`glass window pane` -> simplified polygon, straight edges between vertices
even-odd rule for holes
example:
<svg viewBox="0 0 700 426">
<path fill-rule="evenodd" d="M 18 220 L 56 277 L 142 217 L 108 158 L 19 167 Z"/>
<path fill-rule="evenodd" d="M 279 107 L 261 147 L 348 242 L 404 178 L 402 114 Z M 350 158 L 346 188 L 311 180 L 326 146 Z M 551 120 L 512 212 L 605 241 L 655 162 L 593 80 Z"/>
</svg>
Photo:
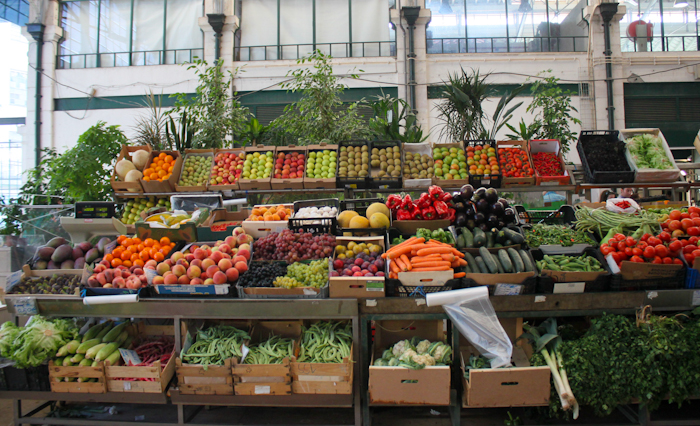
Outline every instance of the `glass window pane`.
<svg viewBox="0 0 700 426">
<path fill-rule="evenodd" d="M 130 27 L 131 0 L 102 0 L 100 6 L 100 52 L 129 52 Z"/>
<path fill-rule="evenodd" d="M 184 49 L 199 48 L 203 46 L 203 35 L 201 29 L 198 24 L 198 18 L 202 16 L 203 12 L 203 5 L 200 1 L 186 0 L 167 0 L 166 49 Z M 174 63 L 169 61 L 166 63 Z M 176 61 L 175 63 L 182 63 Z"/>
<path fill-rule="evenodd" d="M 93 0 L 91 1 L 70 2 L 63 4 L 62 25 L 64 32 L 64 39 L 61 45 L 61 54 L 72 54 L 97 53 L 97 24 L 98 2 Z"/>
<path fill-rule="evenodd" d="M 433 0 L 425 2 L 427 6 L 431 11 L 432 17 L 426 31 L 426 35 L 428 39 L 435 38 L 465 38 L 465 18 L 464 14 L 465 6 L 465 1 L 459 0 L 452 3 L 447 0 Z M 454 46 L 450 46 L 448 50 L 452 50 Z M 453 52 L 443 52 L 447 54 Z"/>
<path fill-rule="evenodd" d="M 245 0 L 241 6 L 241 46 L 264 46 L 277 45 L 277 0 Z M 265 49 L 251 49 L 250 54 L 251 60 L 264 60 L 265 56 Z M 242 49 L 241 60 L 248 55 L 248 49 Z M 276 59 L 275 55 L 272 57 L 268 56 L 268 59 Z"/>
<path fill-rule="evenodd" d="M 389 43 L 382 43 L 380 53 L 380 44 L 376 43 L 362 45 L 356 42 L 374 42 L 387 41 L 391 40 L 390 31 L 390 20 L 389 15 L 390 3 L 386 0 L 352 0 L 352 10 L 353 56 L 381 56 L 386 56 L 394 53 L 390 51 Z"/>
<path fill-rule="evenodd" d="M 145 59 L 146 65 L 159 64 L 158 53 L 152 51 L 162 50 L 163 46 L 164 0 L 134 0 L 133 50 L 135 52 L 151 52 L 145 55 L 138 55 L 138 61 L 134 61 L 135 64 L 142 65 Z"/>
<path fill-rule="evenodd" d="M 350 22 L 349 13 L 348 0 L 326 0 L 320 1 L 316 0 L 316 39 L 317 43 L 343 43 L 349 41 L 349 26 Z"/>
<path fill-rule="evenodd" d="M 280 27 L 280 44 L 285 45 L 308 44 L 313 44 L 313 21 L 312 0 L 285 0 L 280 3 L 280 14 L 281 18 Z M 313 50 L 313 46 L 303 47 L 304 52 L 300 52 L 301 56 L 306 56 Z M 286 51 L 283 58 L 287 59 L 294 59 Z"/>
</svg>

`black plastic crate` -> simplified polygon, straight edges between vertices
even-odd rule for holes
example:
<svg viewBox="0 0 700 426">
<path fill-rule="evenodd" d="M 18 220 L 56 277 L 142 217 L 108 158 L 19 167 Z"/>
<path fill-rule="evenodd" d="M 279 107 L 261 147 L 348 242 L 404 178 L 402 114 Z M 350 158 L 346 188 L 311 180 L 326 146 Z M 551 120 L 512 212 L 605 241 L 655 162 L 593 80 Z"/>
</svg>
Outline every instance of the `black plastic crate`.
<svg viewBox="0 0 700 426">
<path fill-rule="evenodd" d="M 336 169 L 336 186 L 340 188 L 345 188 L 347 187 L 357 189 L 367 189 L 369 186 L 369 168 L 367 177 L 341 177 L 339 171 L 341 162 L 340 160 L 342 147 L 346 147 L 350 146 L 355 147 L 360 146 L 367 146 L 368 156 L 371 151 L 369 141 L 363 140 L 349 140 L 339 142 L 338 147 L 338 153 Z"/>
<path fill-rule="evenodd" d="M 610 287 L 611 291 L 639 291 L 662 290 L 682 289 L 686 287 L 686 274 L 687 268 L 684 267 L 677 272 L 674 276 L 670 277 L 658 278 L 643 280 L 624 280 L 620 274 L 614 274 L 611 279 L 611 283 Z"/>
<path fill-rule="evenodd" d="M 293 205 L 294 214 L 288 221 L 288 225 L 289 229 L 295 232 L 303 231 L 313 233 L 323 233 L 336 234 L 338 229 L 337 215 L 331 218 L 326 217 L 310 218 L 293 218 L 300 209 L 306 207 L 335 207 L 338 215 L 340 212 L 340 204 L 338 198 L 326 199 L 311 200 L 295 201 Z"/>
<path fill-rule="evenodd" d="M 469 173 L 470 184 L 476 188 L 481 187 L 487 187 L 500 188 L 502 184 L 502 173 L 500 173 L 500 160 L 498 154 L 497 142 L 494 140 L 468 140 L 464 142 L 465 148 L 465 155 L 468 155 L 468 147 L 473 147 L 480 145 L 488 144 L 495 149 L 495 155 L 499 169 L 499 174 L 492 174 L 487 177 L 484 175 L 474 175 Z"/>
<path fill-rule="evenodd" d="M 584 146 L 587 142 L 594 138 L 603 138 L 611 144 L 619 144 L 624 147 L 624 142 L 619 140 L 619 133 L 617 130 L 613 131 L 607 130 L 596 130 L 592 131 L 581 131 L 576 147 L 581 161 L 584 173 L 585 179 L 587 183 L 630 183 L 635 181 L 635 172 L 630 166 L 626 158 L 624 162 L 627 166 L 627 169 L 618 171 L 599 171 L 592 169 L 586 156 Z"/>
<path fill-rule="evenodd" d="M 48 365 L 39 365 L 41 366 L 23 369 L 10 366 L 0 368 L 0 390 L 15 391 L 50 391 L 50 383 Z"/>
<path fill-rule="evenodd" d="M 399 172 L 399 176 L 395 177 L 391 176 L 387 176 L 379 177 L 375 175 L 380 171 L 370 166 L 369 187 L 375 189 L 398 189 L 402 188 L 403 182 L 403 171 L 401 157 L 400 157 L 398 166 L 394 165 Z M 402 146 L 400 141 L 372 141 L 370 147 L 370 162 L 371 160 L 371 155 L 375 148 L 380 150 L 389 148 L 393 149 L 393 147 L 398 146 L 400 156 Z"/>
<path fill-rule="evenodd" d="M 464 287 L 466 281 L 462 278 L 453 279 L 448 281 L 443 286 L 406 286 L 401 284 L 400 280 L 387 278 L 385 282 L 386 297 L 411 297 L 420 298 L 425 297 L 426 294 L 460 289 Z"/>
<path fill-rule="evenodd" d="M 368 198 L 364 199 L 358 199 L 344 200 L 340 202 L 340 208 L 339 213 L 346 210 L 353 210 L 362 216 L 366 216 L 366 209 L 372 204 L 377 202 L 384 203 L 384 199 L 380 198 Z M 337 234 L 341 236 L 372 236 L 372 234 L 387 238 L 387 229 L 383 228 L 342 228 L 339 224 Z M 390 222 L 391 224 L 391 217 L 389 217 Z"/>
<path fill-rule="evenodd" d="M 536 293 L 538 278 L 537 276 L 532 276 L 524 279 L 520 284 L 515 284 L 522 286 L 522 291 L 521 289 L 520 295 L 532 294 Z M 464 283 L 466 283 L 465 288 L 479 287 L 485 284 L 479 284 L 475 281 L 471 279 L 467 278 Z M 496 285 L 488 285 L 489 293 L 491 296 L 495 295 Z"/>
<path fill-rule="evenodd" d="M 515 208 L 521 224 L 531 224 L 542 223 L 550 225 L 567 225 L 576 220 L 574 207 L 567 205 L 563 205 L 557 211 L 534 210 L 527 211 L 522 205 L 516 205 Z"/>
<path fill-rule="evenodd" d="M 606 273 L 598 277 L 592 281 L 586 281 L 584 292 L 606 292 L 610 290 L 610 283 L 612 275 L 609 269 L 607 262 L 598 249 L 594 248 L 587 248 L 582 252 L 597 259 L 601 264 Z M 554 287 L 557 282 L 551 277 L 542 275 L 538 269 L 537 293 L 543 293 L 548 294 L 553 293 Z M 534 260 L 538 261 L 543 259 L 544 253 L 538 249 L 531 249 L 530 252 Z M 578 257 L 579 255 L 572 254 L 570 257 Z"/>
</svg>

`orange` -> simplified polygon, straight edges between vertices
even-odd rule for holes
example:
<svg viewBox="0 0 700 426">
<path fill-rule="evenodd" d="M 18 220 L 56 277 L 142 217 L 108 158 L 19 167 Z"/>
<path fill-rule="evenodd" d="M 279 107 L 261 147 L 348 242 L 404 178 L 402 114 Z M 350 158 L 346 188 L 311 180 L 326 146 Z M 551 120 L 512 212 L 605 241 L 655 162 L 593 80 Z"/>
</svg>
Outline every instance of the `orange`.
<svg viewBox="0 0 700 426">
<path fill-rule="evenodd" d="M 145 262 L 146 260 L 147 262 L 150 258 L 150 253 L 144 250 L 138 254 L 139 259 Z"/>
<path fill-rule="evenodd" d="M 171 250 L 172 249 L 168 246 L 166 246 L 162 248 L 158 251 L 164 255 L 167 255 Z"/>
<path fill-rule="evenodd" d="M 142 242 L 143 241 L 139 238 L 137 237 L 133 237 L 135 238 L 132 238 L 134 244 L 141 244 Z"/>
<path fill-rule="evenodd" d="M 271 220 L 276 221 L 280 221 L 281 219 L 280 215 L 276 214 L 274 214 L 271 216 Z"/>
<path fill-rule="evenodd" d="M 166 163 L 170 163 L 174 161 L 174 160 L 173 156 L 169 155 L 168 155 L 166 156 L 165 156 L 164 160 Z"/>
<path fill-rule="evenodd" d="M 116 247 L 112 252 L 112 253 L 113 258 L 119 258 L 123 251 L 124 251 L 123 247 Z"/>
<path fill-rule="evenodd" d="M 127 260 L 123 262 L 123 265 L 127 267 L 131 267 L 133 265 L 132 261 L 128 260 Z"/>
<path fill-rule="evenodd" d="M 122 244 L 122 245 L 127 246 L 129 246 L 133 244 L 133 239 L 129 238 L 126 238 Z"/>
<path fill-rule="evenodd" d="M 142 179 L 145 181 L 150 181 L 150 178 L 148 176 L 144 176 Z"/>
<path fill-rule="evenodd" d="M 157 173 L 153 173 L 148 177 L 152 180 L 159 180 L 159 177 Z"/>
<path fill-rule="evenodd" d="M 120 258 L 122 261 L 129 260 L 131 256 L 131 252 L 127 250 L 120 255 Z"/>
<path fill-rule="evenodd" d="M 154 240 L 150 238 L 146 238 L 143 243 L 145 247 L 151 247 L 153 245 L 154 241 Z"/>
<path fill-rule="evenodd" d="M 150 175 L 150 174 L 154 173 L 154 169 L 153 169 L 149 167 L 150 168 L 145 169 L 143 173 L 145 175 Z"/>
<path fill-rule="evenodd" d="M 159 159 L 161 159 L 165 158 L 167 154 L 165 152 L 161 152 L 158 156 Z"/>
<path fill-rule="evenodd" d="M 135 265 L 143 268 L 145 264 L 143 260 L 138 259 L 138 260 L 133 261 L 133 265 Z"/>
<path fill-rule="evenodd" d="M 167 237 L 162 237 L 160 240 L 160 244 L 163 245 L 169 245 L 171 242 L 169 238 Z"/>
<path fill-rule="evenodd" d="M 153 243 L 152 248 L 156 249 L 157 250 L 161 248 L 161 244 L 157 241 L 154 241 L 154 245 Z"/>
<path fill-rule="evenodd" d="M 168 173 L 164 170 L 160 170 L 159 172 L 158 170 L 158 176 L 162 178 Z"/>
<path fill-rule="evenodd" d="M 163 180 L 166 180 L 170 178 L 171 174 L 172 173 L 167 173 L 163 178 Z"/>
<path fill-rule="evenodd" d="M 117 243 L 122 244 L 120 243 L 128 237 L 125 235 L 119 235 L 117 239 Z"/>
<path fill-rule="evenodd" d="M 114 258 L 112 254 L 107 254 L 104 256 L 104 260 L 109 261 L 107 262 L 111 262 L 112 259 L 113 261 L 113 257 Z"/>
<path fill-rule="evenodd" d="M 149 256 L 154 259 L 155 258 L 154 256 L 157 252 L 158 254 L 158 249 L 154 247 L 148 250 Z"/>
<path fill-rule="evenodd" d="M 171 249 L 175 247 L 176 244 L 173 242 L 172 243 L 171 241 L 170 246 Z"/>
<path fill-rule="evenodd" d="M 118 258 L 115 258 L 110 262 L 112 266 L 112 267 L 116 267 L 120 265 L 122 265 L 122 260 Z"/>
<path fill-rule="evenodd" d="M 139 255 L 138 253 L 134 253 L 130 256 L 129 260 L 133 262 L 134 260 L 139 259 Z"/>
<path fill-rule="evenodd" d="M 140 252 L 144 250 L 145 246 L 144 244 L 138 244 L 136 248 L 137 248 L 137 252 Z"/>
<path fill-rule="evenodd" d="M 168 167 L 167 171 L 168 173 L 172 173 L 174 168 L 174 166 L 169 166 L 171 167 Z"/>
<path fill-rule="evenodd" d="M 165 261 L 165 256 L 161 253 L 157 252 L 152 258 L 158 262 L 162 262 L 164 259 Z"/>
</svg>

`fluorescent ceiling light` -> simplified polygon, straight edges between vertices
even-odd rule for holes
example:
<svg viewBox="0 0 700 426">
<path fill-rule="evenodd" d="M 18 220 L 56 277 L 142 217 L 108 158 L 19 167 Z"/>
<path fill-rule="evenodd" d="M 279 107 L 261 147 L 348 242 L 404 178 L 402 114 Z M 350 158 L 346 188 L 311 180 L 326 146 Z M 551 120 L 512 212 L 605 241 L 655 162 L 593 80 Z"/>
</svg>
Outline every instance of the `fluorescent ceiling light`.
<svg viewBox="0 0 700 426">
<path fill-rule="evenodd" d="M 674 3 L 674 8 L 683 8 L 688 6 L 689 4 L 687 0 L 675 0 Z"/>
</svg>

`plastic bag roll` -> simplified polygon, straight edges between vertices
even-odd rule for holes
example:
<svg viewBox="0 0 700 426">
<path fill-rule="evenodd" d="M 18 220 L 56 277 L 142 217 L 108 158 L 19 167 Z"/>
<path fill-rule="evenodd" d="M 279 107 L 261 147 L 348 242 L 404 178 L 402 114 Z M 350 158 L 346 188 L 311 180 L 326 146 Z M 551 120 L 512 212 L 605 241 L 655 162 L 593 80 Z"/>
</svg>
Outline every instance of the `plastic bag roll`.
<svg viewBox="0 0 700 426">
<path fill-rule="evenodd" d="M 480 286 L 471 288 L 448 291 L 442 292 L 430 293 L 426 295 L 426 302 L 427 306 L 439 306 L 453 304 L 472 299 L 484 297 L 488 298 L 489 295 L 487 286 Z"/>
<path fill-rule="evenodd" d="M 122 295 L 96 296 L 83 297 L 83 301 L 84 305 L 98 305 L 102 304 L 125 303 L 135 303 L 139 301 L 139 297 L 138 294 L 126 294 Z"/>
</svg>

